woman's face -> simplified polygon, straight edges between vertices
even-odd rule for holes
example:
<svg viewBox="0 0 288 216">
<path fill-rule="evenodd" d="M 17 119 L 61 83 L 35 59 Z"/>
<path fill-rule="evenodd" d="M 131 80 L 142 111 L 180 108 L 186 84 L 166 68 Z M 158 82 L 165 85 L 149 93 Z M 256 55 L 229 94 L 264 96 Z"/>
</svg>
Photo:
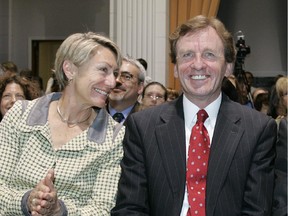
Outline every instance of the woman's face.
<svg viewBox="0 0 288 216">
<path fill-rule="evenodd" d="M 3 93 L 1 100 L 0 108 L 2 116 L 4 116 L 6 112 L 10 109 L 17 100 L 21 100 L 25 99 L 24 92 L 20 85 L 16 83 L 8 83 Z"/>
<path fill-rule="evenodd" d="M 102 46 L 98 48 L 93 57 L 81 66 L 79 67 L 74 66 L 76 72 L 73 77 L 73 82 L 76 100 L 81 104 L 85 106 L 95 106 L 101 108 L 106 105 L 107 98 L 109 94 L 116 85 L 116 80 L 115 75 L 117 76 L 118 67 L 115 56 L 113 52 L 106 48 Z"/>
</svg>

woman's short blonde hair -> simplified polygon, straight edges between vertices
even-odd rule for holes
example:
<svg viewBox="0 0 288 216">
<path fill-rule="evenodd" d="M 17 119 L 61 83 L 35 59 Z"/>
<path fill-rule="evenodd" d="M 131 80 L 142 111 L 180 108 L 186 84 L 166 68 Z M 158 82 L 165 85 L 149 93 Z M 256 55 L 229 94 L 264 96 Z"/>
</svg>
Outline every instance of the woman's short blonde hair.
<svg viewBox="0 0 288 216">
<path fill-rule="evenodd" d="M 95 53 L 95 51 L 99 45 L 109 49 L 115 54 L 116 61 L 119 69 L 122 63 L 122 56 L 119 48 L 113 41 L 106 37 L 102 35 L 97 34 L 93 32 L 88 32 L 86 33 L 77 33 L 73 34 L 66 38 L 59 48 L 57 52 L 54 66 L 56 78 L 59 83 L 60 90 L 63 90 L 68 84 L 68 80 L 63 70 L 63 64 L 65 60 L 71 61 L 75 66 L 79 67 L 89 60 Z"/>
</svg>

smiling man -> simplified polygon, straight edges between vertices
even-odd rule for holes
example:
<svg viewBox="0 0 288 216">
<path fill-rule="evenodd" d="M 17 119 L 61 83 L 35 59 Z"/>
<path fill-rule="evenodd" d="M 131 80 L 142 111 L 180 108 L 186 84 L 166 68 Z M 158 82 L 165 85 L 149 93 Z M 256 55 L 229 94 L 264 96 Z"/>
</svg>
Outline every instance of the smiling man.
<svg viewBox="0 0 288 216">
<path fill-rule="evenodd" d="M 209 216 L 234 216 L 239 215 L 260 216 L 267 216 L 271 215 L 273 195 L 275 144 L 277 130 L 275 120 L 261 113 L 232 101 L 221 90 L 222 79 L 232 72 L 236 55 L 234 42 L 232 36 L 218 19 L 201 16 L 196 16 L 178 27 L 170 37 L 170 47 L 172 63 L 174 63 L 174 76 L 179 79 L 183 93 L 180 97 L 171 102 L 156 106 L 131 115 L 126 123 L 126 130 L 123 143 L 124 149 L 124 157 L 121 163 L 122 172 L 120 179 L 116 204 L 112 211 L 112 216 L 146 215 L 153 216 L 190 216 L 194 215 Z"/>
<path fill-rule="evenodd" d="M 137 100 L 139 96 L 142 92 L 144 87 L 145 75 L 146 71 L 142 65 L 138 60 L 128 57 L 124 57 L 122 63 L 121 67 L 119 71 L 119 74 L 116 80 L 116 86 L 113 90 L 109 95 L 108 110 L 112 117 L 117 121 L 123 124 L 125 120 L 129 114 L 134 112 L 136 107 L 139 105 Z"/>
</svg>

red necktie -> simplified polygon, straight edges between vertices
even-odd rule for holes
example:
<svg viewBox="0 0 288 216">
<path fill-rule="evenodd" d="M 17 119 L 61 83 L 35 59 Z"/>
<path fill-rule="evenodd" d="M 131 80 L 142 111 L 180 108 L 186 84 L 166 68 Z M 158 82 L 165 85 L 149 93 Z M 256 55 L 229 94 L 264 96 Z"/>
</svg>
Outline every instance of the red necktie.
<svg viewBox="0 0 288 216">
<path fill-rule="evenodd" d="M 205 216 L 205 202 L 206 182 L 208 162 L 209 155 L 210 149 L 210 141 L 207 129 L 205 128 L 204 123 L 208 116 L 205 110 L 202 109 L 197 112 L 197 123 L 193 126 L 190 138 L 190 142 L 188 152 L 187 167 L 186 180 L 188 196 L 189 206 L 187 216 L 197 215 L 201 216 Z"/>
</svg>

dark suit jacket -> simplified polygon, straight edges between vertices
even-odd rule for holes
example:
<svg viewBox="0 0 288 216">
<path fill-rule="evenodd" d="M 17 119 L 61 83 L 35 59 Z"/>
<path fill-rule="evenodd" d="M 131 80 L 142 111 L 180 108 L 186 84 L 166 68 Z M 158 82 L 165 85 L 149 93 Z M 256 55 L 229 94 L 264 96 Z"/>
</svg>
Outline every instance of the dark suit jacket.
<svg viewBox="0 0 288 216">
<path fill-rule="evenodd" d="M 276 145 L 276 150 L 277 154 L 275 162 L 275 182 L 274 195 L 273 212 L 273 216 L 287 216 L 287 162 L 288 164 L 287 157 L 287 118 L 283 118 L 280 122 L 279 124 L 278 137 Z"/>
<path fill-rule="evenodd" d="M 206 216 L 264 215 L 271 216 L 274 175 L 275 141 L 276 141 L 277 126 L 274 120 L 252 109 L 231 101 L 224 94 L 217 119 L 211 147 L 208 168 L 206 199 Z M 180 216 L 185 189 L 185 172 L 186 168 L 185 145 L 185 126 L 183 108 L 183 95 L 175 101 L 144 110 L 130 116 L 126 121 L 126 132 L 124 140 L 124 157 L 121 163 L 122 171 L 116 205 L 110 214 L 114 216 L 124 215 Z"/>
</svg>

